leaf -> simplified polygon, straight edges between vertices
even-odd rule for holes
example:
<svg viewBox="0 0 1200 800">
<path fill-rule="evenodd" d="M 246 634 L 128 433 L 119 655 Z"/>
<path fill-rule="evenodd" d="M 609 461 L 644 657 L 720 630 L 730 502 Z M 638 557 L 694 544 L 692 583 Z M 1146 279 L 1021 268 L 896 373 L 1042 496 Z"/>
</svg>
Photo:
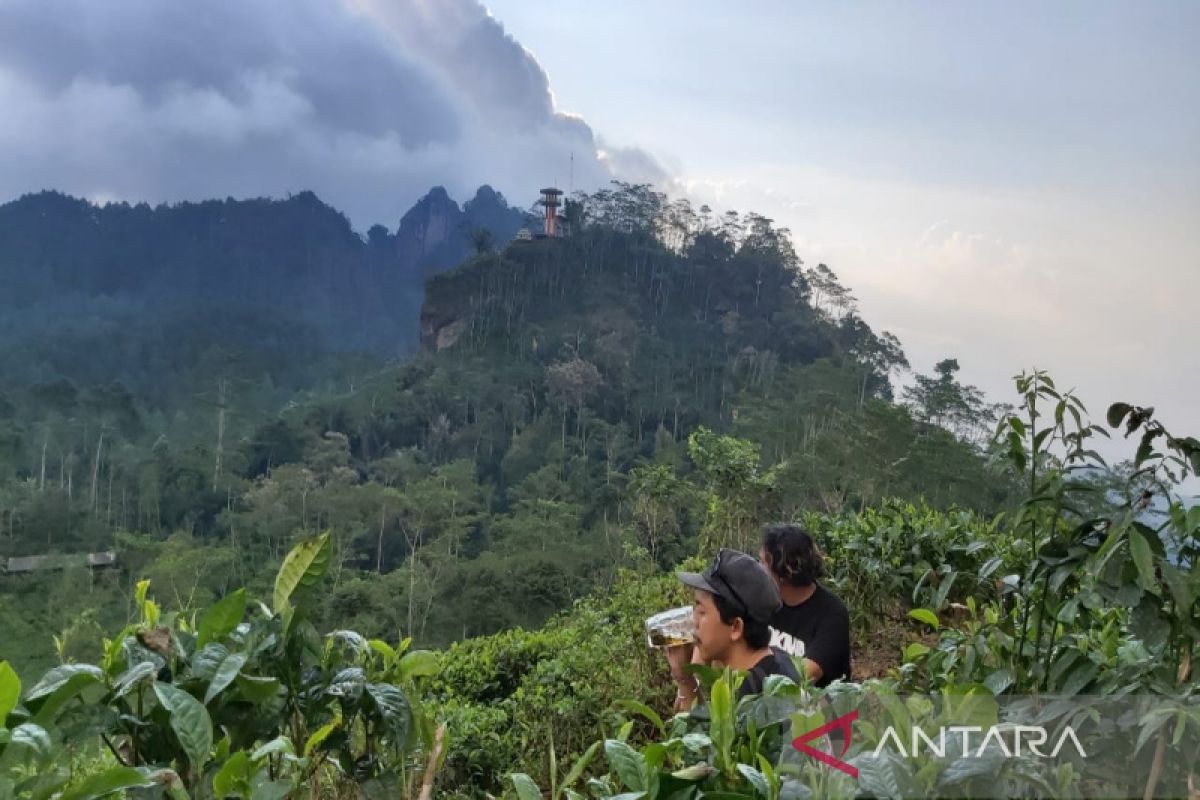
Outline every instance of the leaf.
<svg viewBox="0 0 1200 800">
<path fill-rule="evenodd" d="M 226 797 L 243 793 L 240 788 L 248 782 L 252 766 L 250 758 L 245 751 L 238 750 L 222 766 L 213 779 L 213 786 L 214 794 L 218 797 Z"/>
<path fill-rule="evenodd" d="M 1074 696 L 1088 686 L 1099 673 L 1101 667 L 1090 660 L 1086 660 L 1073 667 L 1067 674 L 1057 694 L 1067 697 Z"/>
<path fill-rule="evenodd" d="M 1135 454 L 1135 466 L 1139 466 L 1153 455 L 1153 441 L 1160 432 L 1153 429 L 1148 429 L 1142 436 Z"/>
<path fill-rule="evenodd" d="M 722 770 L 728 770 L 735 732 L 735 725 L 732 694 L 727 673 L 712 685 L 710 693 L 710 706 L 711 712 L 710 735 Z"/>
<path fill-rule="evenodd" d="M 405 681 L 420 677 L 429 677 L 437 674 L 439 667 L 439 658 L 436 653 L 426 650 L 417 650 L 406 653 L 399 661 L 398 668 L 400 680 Z"/>
<path fill-rule="evenodd" d="M 16 749 L 25 748 L 30 749 L 38 760 L 46 760 L 50 758 L 53 752 L 53 747 L 46 729 L 35 723 L 23 723 L 10 731 L 10 741 L 8 747 Z"/>
<path fill-rule="evenodd" d="M 700 781 L 712 774 L 713 770 L 712 766 L 705 762 L 700 762 L 671 773 L 672 776 L 686 781 Z"/>
<path fill-rule="evenodd" d="M 303 756 L 308 757 L 318 747 L 337 729 L 341 726 L 342 720 L 340 715 L 311 734 L 305 743 L 303 751 Z"/>
<path fill-rule="evenodd" d="M 987 676 L 983 682 L 995 695 L 1000 695 L 1014 683 L 1014 677 L 1011 671 L 1005 668 L 1001 668 L 996 670 Z"/>
<path fill-rule="evenodd" d="M 738 772 L 752 784 L 757 794 L 765 797 L 769 797 L 769 789 L 767 781 L 763 774 L 758 770 L 748 764 L 740 763 L 737 766 Z"/>
<path fill-rule="evenodd" d="M 246 605 L 246 594 L 244 589 L 240 589 L 227 595 L 208 609 L 202 617 L 198 627 L 197 647 L 202 647 L 210 642 L 222 639 L 234 631 L 243 618 Z"/>
<path fill-rule="evenodd" d="M 1120 426 L 1125 417 L 1133 408 L 1127 403 L 1118 402 L 1111 404 L 1107 411 L 1107 421 L 1110 427 L 1117 428 Z"/>
<path fill-rule="evenodd" d="M 1170 633 L 1170 623 L 1163 615 L 1156 600 L 1149 596 L 1144 596 L 1141 602 L 1135 607 L 1131 616 L 1131 630 L 1135 636 L 1143 642 L 1148 649 L 1157 655 L 1167 644 Z"/>
<path fill-rule="evenodd" d="M 370 649 L 367 640 L 360 634 L 352 630 L 337 630 L 327 635 L 327 638 L 332 639 L 334 643 L 347 646 L 354 651 L 356 655 L 360 657 L 366 654 Z"/>
<path fill-rule="evenodd" d="M 371 650 L 382 657 L 385 663 L 389 665 L 396 659 L 396 651 L 388 644 L 382 640 L 378 639 L 372 639 L 368 641 L 368 645 Z"/>
<path fill-rule="evenodd" d="M 916 620 L 931 626 L 936 630 L 940 628 L 940 623 L 935 613 L 929 609 L 923 608 L 909 610 L 908 616 Z"/>
<path fill-rule="evenodd" d="M 221 663 L 208 687 L 203 701 L 206 705 L 231 684 L 238 675 L 245 664 L 247 659 L 246 655 L 242 653 L 228 655 Z"/>
<path fill-rule="evenodd" d="M 7 661 L 0 661 L 0 728 L 4 727 L 5 719 L 15 707 L 20 697 L 21 683 L 17 674 Z"/>
<path fill-rule="evenodd" d="M 153 680 L 159 670 L 153 662 L 143 661 L 134 665 L 123 673 L 113 682 L 113 699 L 122 697 L 129 693 L 138 683 L 147 679 Z"/>
<path fill-rule="evenodd" d="M 137 787 L 147 787 L 155 785 L 154 779 L 133 768 L 124 766 L 117 766 L 91 776 L 75 787 L 63 793 L 60 800 L 96 800 L 117 791 Z"/>
<path fill-rule="evenodd" d="M 1157 591 L 1158 583 L 1154 571 L 1153 556 L 1150 545 L 1145 536 L 1137 528 L 1130 528 L 1129 533 L 1130 552 L 1137 569 L 1139 586 L 1145 591 Z"/>
<path fill-rule="evenodd" d="M 56 667 L 48 671 L 26 695 L 26 701 L 32 701 L 51 694 L 67 684 L 71 679 L 81 675 L 90 677 L 92 682 L 100 682 L 103 678 L 103 672 L 99 667 L 88 664 L 70 664 Z"/>
<path fill-rule="evenodd" d="M 158 682 L 154 685 L 155 692 L 160 702 L 170 715 L 170 724 L 191 764 L 197 771 L 202 769 L 207 760 L 212 746 L 213 736 L 212 724 L 206 709 L 199 701 L 187 692 L 170 684 Z"/>
<path fill-rule="evenodd" d="M 81 693 L 85 689 L 102 682 L 103 673 L 98 668 L 91 665 L 67 665 L 50 671 L 42 680 L 46 681 L 53 673 L 70 670 L 69 672 L 62 672 L 49 683 L 56 687 L 36 710 L 33 721 L 41 725 L 48 725 L 53 722 L 62 708 Z M 25 700 L 30 702 L 37 687 Z M 66 680 L 58 680 L 64 676 Z"/>
<path fill-rule="evenodd" d="M 602 741 L 596 741 L 576 760 L 564 778 L 561 784 L 564 787 L 569 787 L 576 783 L 587 768 L 594 759 L 602 744 Z"/>
<path fill-rule="evenodd" d="M 251 760 L 257 762 L 271 755 L 279 753 L 284 753 L 294 755 L 294 747 L 289 739 L 285 736 L 278 736 L 257 748 L 251 755 Z"/>
<path fill-rule="evenodd" d="M 364 688 L 373 701 L 389 732 L 392 744 L 398 748 L 403 748 L 406 744 L 411 726 L 412 716 L 408 700 L 399 688 L 390 684 L 370 683 Z"/>
<path fill-rule="evenodd" d="M 512 781 L 519 800 L 542 800 L 542 794 L 537 785 L 530 776 L 524 773 L 513 773 L 509 776 Z"/>
<path fill-rule="evenodd" d="M 215 676 L 218 669 L 229 655 L 228 649 L 220 643 L 213 642 L 206 645 L 197 652 L 191 660 L 190 669 L 192 676 L 204 681 L 211 681 Z"/>
<path fill-rule="evenodd" d="M 1186 617 L 1189 613 L 1195 599 L 1189 581 L 1189 576 L 1169 562 L 1162 562 L 1161 567 L 1164 580 L 1168 587 L 1179 611 Z"/>
<path fill-rule="evenodd" d="M 874 797 L 899 798 L 904 796 L 897 773 L 897 765 L 887 756 L 868 753 L 854 760 L 854 764 L 858 770 L 858 784 L 861 792 Z"/>
<path fill-rule="evenodd" d="M 665 725 L 661 717 L 652 709 L 648 706 L 635 700 L 623 700 L 618 702 L 618 706 L 643 717 L 653 724 L 660 736 L 665 736 L 666 732 Z"/>
<path fill-rule="evenodd" d="M 361 696 L 366 680 L 365 671 L 360 667 L 350 667 L 341 670 L 334 676 L 325 693 L 331 696 L 355 700 Z"/>
<path fill-rule="evenodd" d="M 604 742 L 605 755 L 611 768 L 618 776 L 625 787 L 636 792 L 647 790 L 648 780 L 647 768 L 643 756 L 626 743 L 618 740 L 609 739 Z"/>
<path fill-rule="evenodd" d="M 318 585 L 323 578 L 329 566 L 332 548 L 329 532 L 300 543 L 289 552 L 277 575 L 274 587 L 273 604 L 276 613 L 281 613 L 292 605 L 292 597 L 298 592 L 302 594 L 309 592 Z"/>
</svg>

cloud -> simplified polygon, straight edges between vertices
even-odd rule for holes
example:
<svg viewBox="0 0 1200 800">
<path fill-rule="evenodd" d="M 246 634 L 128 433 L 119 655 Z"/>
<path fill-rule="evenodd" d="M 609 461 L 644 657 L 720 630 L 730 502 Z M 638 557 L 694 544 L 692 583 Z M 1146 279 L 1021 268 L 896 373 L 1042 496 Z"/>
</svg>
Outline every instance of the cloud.
<svg viewBox="0 0 1200 800">
<path fill-rule="evenodd" d="M 615 177 L 666 176 L 654 160 L 637 150 L 602 150 L 586 121 L 557 111 L 546 72 L 476 0 L 343 0 L 216 0 L 202 4 L 164 3 L 153 0 L 0 0 L 0 103 L 6 122 L 0 129 L 0 201 L 47 187 L 95 198 L 161 201 L 231 196 L 278 196 L 308 188 L 347 212 L 359 229 L 380 221 L 391 224 L 429 186 L 440 183 L 461 198 L 482 182 L 492 183 L 520 205 L 545 182 L 566 178 L 573 156 L 575 187 L 591 189 Z"/>
</svg>

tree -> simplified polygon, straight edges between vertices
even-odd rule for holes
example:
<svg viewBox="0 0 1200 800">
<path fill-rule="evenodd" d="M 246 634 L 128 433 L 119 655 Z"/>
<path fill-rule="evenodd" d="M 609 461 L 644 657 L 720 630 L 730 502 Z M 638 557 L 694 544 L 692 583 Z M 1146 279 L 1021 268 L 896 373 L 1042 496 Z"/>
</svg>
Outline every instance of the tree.
<svg viewBox="0 0 1200 800">
<path fill-rule="evenodd" d="M 959 362 L 951 357 L 938 362 L 935 368 L 935 376 L 914 375 L 914 385 L 905 389 L 904 396 L 921 421 L 947 429 L 964 440 L 981 445 L 990 433 L 994 409 L 985 402 L 981 391 L 976 387 L 959 383 L 954 376 L 960 369 Z"/>
</svg>

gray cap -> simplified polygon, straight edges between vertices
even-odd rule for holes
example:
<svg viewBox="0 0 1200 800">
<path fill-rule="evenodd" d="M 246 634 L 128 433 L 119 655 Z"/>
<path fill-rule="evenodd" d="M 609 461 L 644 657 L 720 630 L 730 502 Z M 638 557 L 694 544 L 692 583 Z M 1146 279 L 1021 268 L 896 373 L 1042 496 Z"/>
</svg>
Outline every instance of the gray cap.
<svg viewBox="0 0 1200 800">
<path fill-rule="evenodd" d="M 767 571 L 756 559 L 742 552 L 722 548 L 718 553 L 713 563 L 702 573 L 676 572 L 677 576 L 681 582 L 688 586 L 710 592 L 725 599 L 747 619 L 767 623 L 782 604 L 776 582 Z"/>
</svg>

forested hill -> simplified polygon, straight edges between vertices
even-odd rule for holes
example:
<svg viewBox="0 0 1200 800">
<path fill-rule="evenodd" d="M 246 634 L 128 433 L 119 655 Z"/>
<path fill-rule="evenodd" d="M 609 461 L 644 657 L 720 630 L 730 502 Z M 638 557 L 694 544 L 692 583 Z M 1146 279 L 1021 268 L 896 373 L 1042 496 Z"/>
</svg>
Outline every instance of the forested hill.
<svg viewBox="0 0 1200 800">
<path fill-rule="evenodd" d="M 56 287 L 80 304 L 61 316 L 30 318 L 31 311 L 4 310 L 11 336 L 44 329 L 23 351 L 5 351 L 13 377 L 0 391 L 0 556 L 118 550 L 120 570 L 96 574 L 87 594 L 69 590 L 82 576 L 0 577 L 0 621 L 31 662 L 47 662 L 45 631 L 64 631 L 63 642 L 94 641 L 94 626 L 120 622 L 132 580 L 146 578 L 180 606 L 203 606 L 236 586 L 266 582 L 294 540 L 330 530 L 337 562 L 335 582 L 320 609 L 321 625 L 435 643 L 539 622 L 609 579 L 635 552 L 668 569 L 705 541 L 735 541 L 765 520 L 864 508 L 891 496 L 990 512 L 1006 505 L 1010 482 L 978 446 L 987 410 L 956 378 L 949 358 L 896 403 L 891 380 L 907 364 L 897 339 L 871 330 L 830 268 L 802 264 L 784 231 L 756 214 L 715 216 L 641 187 L 620 185 L 567 203 L 568 238 L 527 241 L 472 236 L 477 256 L 437 274 L 437 260 L 450 254 L 434 191 L 391 234 L 376 228 L 361 242 L 341 217 L 308 194 L 277 203 L 212 203 L 158 211 L 95 207 L 50 194 L 7 206 L 5 279 L 15 286 L 13 263 L 38 257 L 44 274 L 20 282 L 30 309 L 71 308 Z M 382 252 L 412 273 L 431 272 L 419 317 L 422 346 L 397 367 L 329 355 L 312 315 L 357 306 L 360 325 L 382 324 L 362 310 L 403 301 L 383 287 L 353 306 Z M 121 227 L 139 215 L 162 213 L 179 240 L 197 215 L 195 252 L 169 259 L 182 287 L 201 271 L 237 287 L 191 317 L 167 313 L 152 298 L 172 296 L 167 281 L 129 277 L 151 267 L 65 259 L 64 252 L 164 253 Z M 94 244 L 73 249 L 38 231 L 38 204 L 72 208 L 83 218 L 58 227 Z M 237 235 L 221 233 L 222 208 L 226 216 L 290 213 L 312 225 L 256 226 L 239 217 Z M 276 276 L 277 292 L 249 299 L 267 283 L 222 261 L 224 249 Z M 251 245 L 272 230 L 289 259 L 274 259 Z M 335 300 L 311 310 L 317 287 L 335 285 Z M 126 276 L 103 287 L 83 279 L 95 274 Z M 87 221 L 111 212 L 121 225 Z"/>
<path fill-rule="evenodd" d="M 111 203 L 101 206 L 53 192 L 28 195 L 0 207 L 0 335 L 4 342 L 3 373 L 18 382 L 60 376 L 86 383 L 117 379 L 135 387 L 162 381 L 145 363 L 193 360 L 202 344 L 237 349 L 261 341 L 274 357 L 284 341 L 295 341 L 300 352 L 358 350 L 393 358 L 413 348 L 423 281 L 428 275 L 459 262 L 471 251 L 471 236 L 484 228 L 497 240 L 508 240 L 524 222 L 526 214 L 507 205 L 504 198 L 485 185 L 462 209 L 437 186 L 403 216 L 394 232 L 377 225 L 360 237 L 344 216 L 307 191 L 285 199 L 218 200 L 157 206 Z"/>
</svg>

